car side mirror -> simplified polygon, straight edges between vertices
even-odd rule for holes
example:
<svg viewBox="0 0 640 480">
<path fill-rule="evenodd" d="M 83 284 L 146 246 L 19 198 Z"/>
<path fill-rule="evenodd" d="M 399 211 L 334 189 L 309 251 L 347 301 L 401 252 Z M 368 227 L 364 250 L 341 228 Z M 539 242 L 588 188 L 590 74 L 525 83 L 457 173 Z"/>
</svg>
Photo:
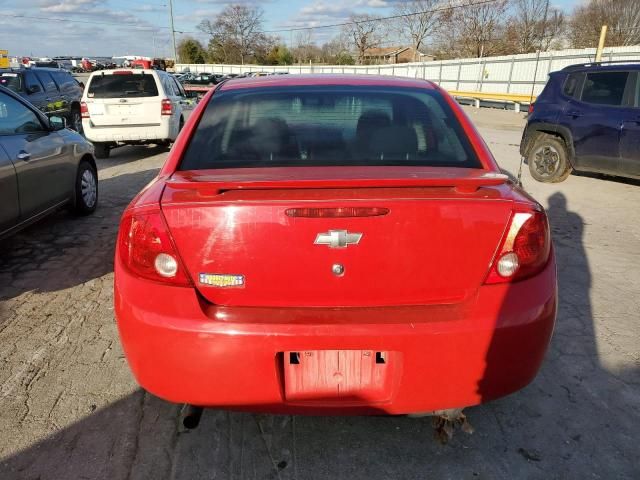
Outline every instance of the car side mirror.
<svg viewBox="0 0 640 480">
<path fill-rule="evenodd" d="M 41 87 L 38 85 L 33 85 L 29 87 L 28 88 L 28 93 L 31 94 L 37 93 L 41 92 Z"/>
<path fill-rule="evenodd" d="M 50 127 L 52 131 L 58 131 L 63 129 L 67 127 L 67 122 L 65 118 L 64 117 L 54 116 L 50 116 L 49 121 Z"/>
</svg>

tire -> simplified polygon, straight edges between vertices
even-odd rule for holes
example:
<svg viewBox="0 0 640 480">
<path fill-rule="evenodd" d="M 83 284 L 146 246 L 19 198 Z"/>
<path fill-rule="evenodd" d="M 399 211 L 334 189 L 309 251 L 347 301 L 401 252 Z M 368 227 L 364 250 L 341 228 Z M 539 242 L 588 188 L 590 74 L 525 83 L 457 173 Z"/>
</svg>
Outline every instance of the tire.
<svg viewBox="0 0 640 480">
<path fill-rule="evenodd" d="M 527 161 L 531 175 L 535 180 L 545 183 L 558 183 L 564 181 L 571 174 L 572 168 L 569 162 L 567 149 L 565 144 L 560 138 L 548 135 L 541 135 L 534 143 L 527 156 Z"/>
<path fill-rule="evenodd" d="M 98 159 L 105 159 L 109 158 L 110 154 L 110 146 L 106 143 L 97 142 L 93 144 L 94 146 L 95 157 Z"/>
<path fill-rule="evenodd" d="M 96 170 L 90 162 L 82 160 L 79 164 L 76 177 L 75 188 L 75 197 L 73 207 L 73 211 L 78 215 L 88 215 L 92 213 L 96 210 L 98 202 L 98 178 Z"/>
<path fill-rule="evenodd" d="M 81 113 L 79 107 L 72 107 L 71 114 L 69 120 L 69 127 L 73 130 L 82 135 L 83 133 L 82 120 Z"/>
</svg>

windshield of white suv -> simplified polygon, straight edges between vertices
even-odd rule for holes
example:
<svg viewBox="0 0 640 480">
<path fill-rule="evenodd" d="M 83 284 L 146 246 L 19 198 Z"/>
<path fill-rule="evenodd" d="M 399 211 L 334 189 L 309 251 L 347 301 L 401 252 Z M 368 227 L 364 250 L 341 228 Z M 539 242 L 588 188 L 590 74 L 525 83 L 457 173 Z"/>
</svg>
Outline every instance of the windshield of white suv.
<svg viewBox="0 0 640 480">
<path fill-rule="evenodd" d="M 143 74 L 127 72 L 122 74 L 94 75 L 90 80 L 87 95 L 90 98 L 110 98 L 133 97 L 153 97 L 158 96 L 158 89 L 154 77 L 149 74 Z"/>
</svg>

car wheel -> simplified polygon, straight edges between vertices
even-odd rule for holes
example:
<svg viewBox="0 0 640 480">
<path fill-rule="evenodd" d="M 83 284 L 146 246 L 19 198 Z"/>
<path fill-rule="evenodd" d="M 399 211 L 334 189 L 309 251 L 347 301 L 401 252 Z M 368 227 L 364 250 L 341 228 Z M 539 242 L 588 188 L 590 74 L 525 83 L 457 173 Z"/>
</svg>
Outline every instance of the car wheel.
<svg viewBox="0 0 640 480">
<path fill-rule="evenodd" d="M 83 135 L 82 119 L 80 109 L 77 107 L 73 107 L 71 112 L 70 121 L 69 127 L 73 130 Z"/>
<path fill-rule="evenodd" d="M 110 150 L 111 150 L 109 145 L 105 143 L 94 143 L 94 149 L 95 155 L 97 159 L 104 159 L 109 158 L 110 154 Z"/>
<path fill-rule="evenodd" d="M 92 213 L 96 210 L 98 201 L 98 179 L 96 171 L 92 164 L 86 161 L 82 161 L 79 165 L 76 178 L 75 189 L 75 197 L 74 210 L 76 214 L 83 215 L 87 215 Z"/>
<path fill-rule="evenodd" d="M 534 144 L 527 157 L 527 161 L 531 175 L 535 180 L 546 183 L 556 183 L 564 181 L 571 174 L 572 168 L 568 160 L 568 155 L 566 147 L 563 141 L 559 138 L 547 135 L 542 135 Z"/>
</svg>

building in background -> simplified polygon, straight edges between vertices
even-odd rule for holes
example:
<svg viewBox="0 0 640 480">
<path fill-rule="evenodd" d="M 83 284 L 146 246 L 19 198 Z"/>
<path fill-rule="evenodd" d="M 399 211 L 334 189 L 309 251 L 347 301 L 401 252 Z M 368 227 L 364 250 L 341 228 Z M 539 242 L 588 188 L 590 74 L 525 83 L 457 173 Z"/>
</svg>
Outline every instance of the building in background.
<svg viewBox="0 0 640 480">
<path fill-rule="evenodd" d="M 364 58 L 365 63 L 372 64 L 395 64 L 419 61 L 433 61 L 434 57 L 415 50 L 415 48 L 407 46 L 395 46 L 397 47 L 374 48 L 365 49 Z"/>
</svg>

